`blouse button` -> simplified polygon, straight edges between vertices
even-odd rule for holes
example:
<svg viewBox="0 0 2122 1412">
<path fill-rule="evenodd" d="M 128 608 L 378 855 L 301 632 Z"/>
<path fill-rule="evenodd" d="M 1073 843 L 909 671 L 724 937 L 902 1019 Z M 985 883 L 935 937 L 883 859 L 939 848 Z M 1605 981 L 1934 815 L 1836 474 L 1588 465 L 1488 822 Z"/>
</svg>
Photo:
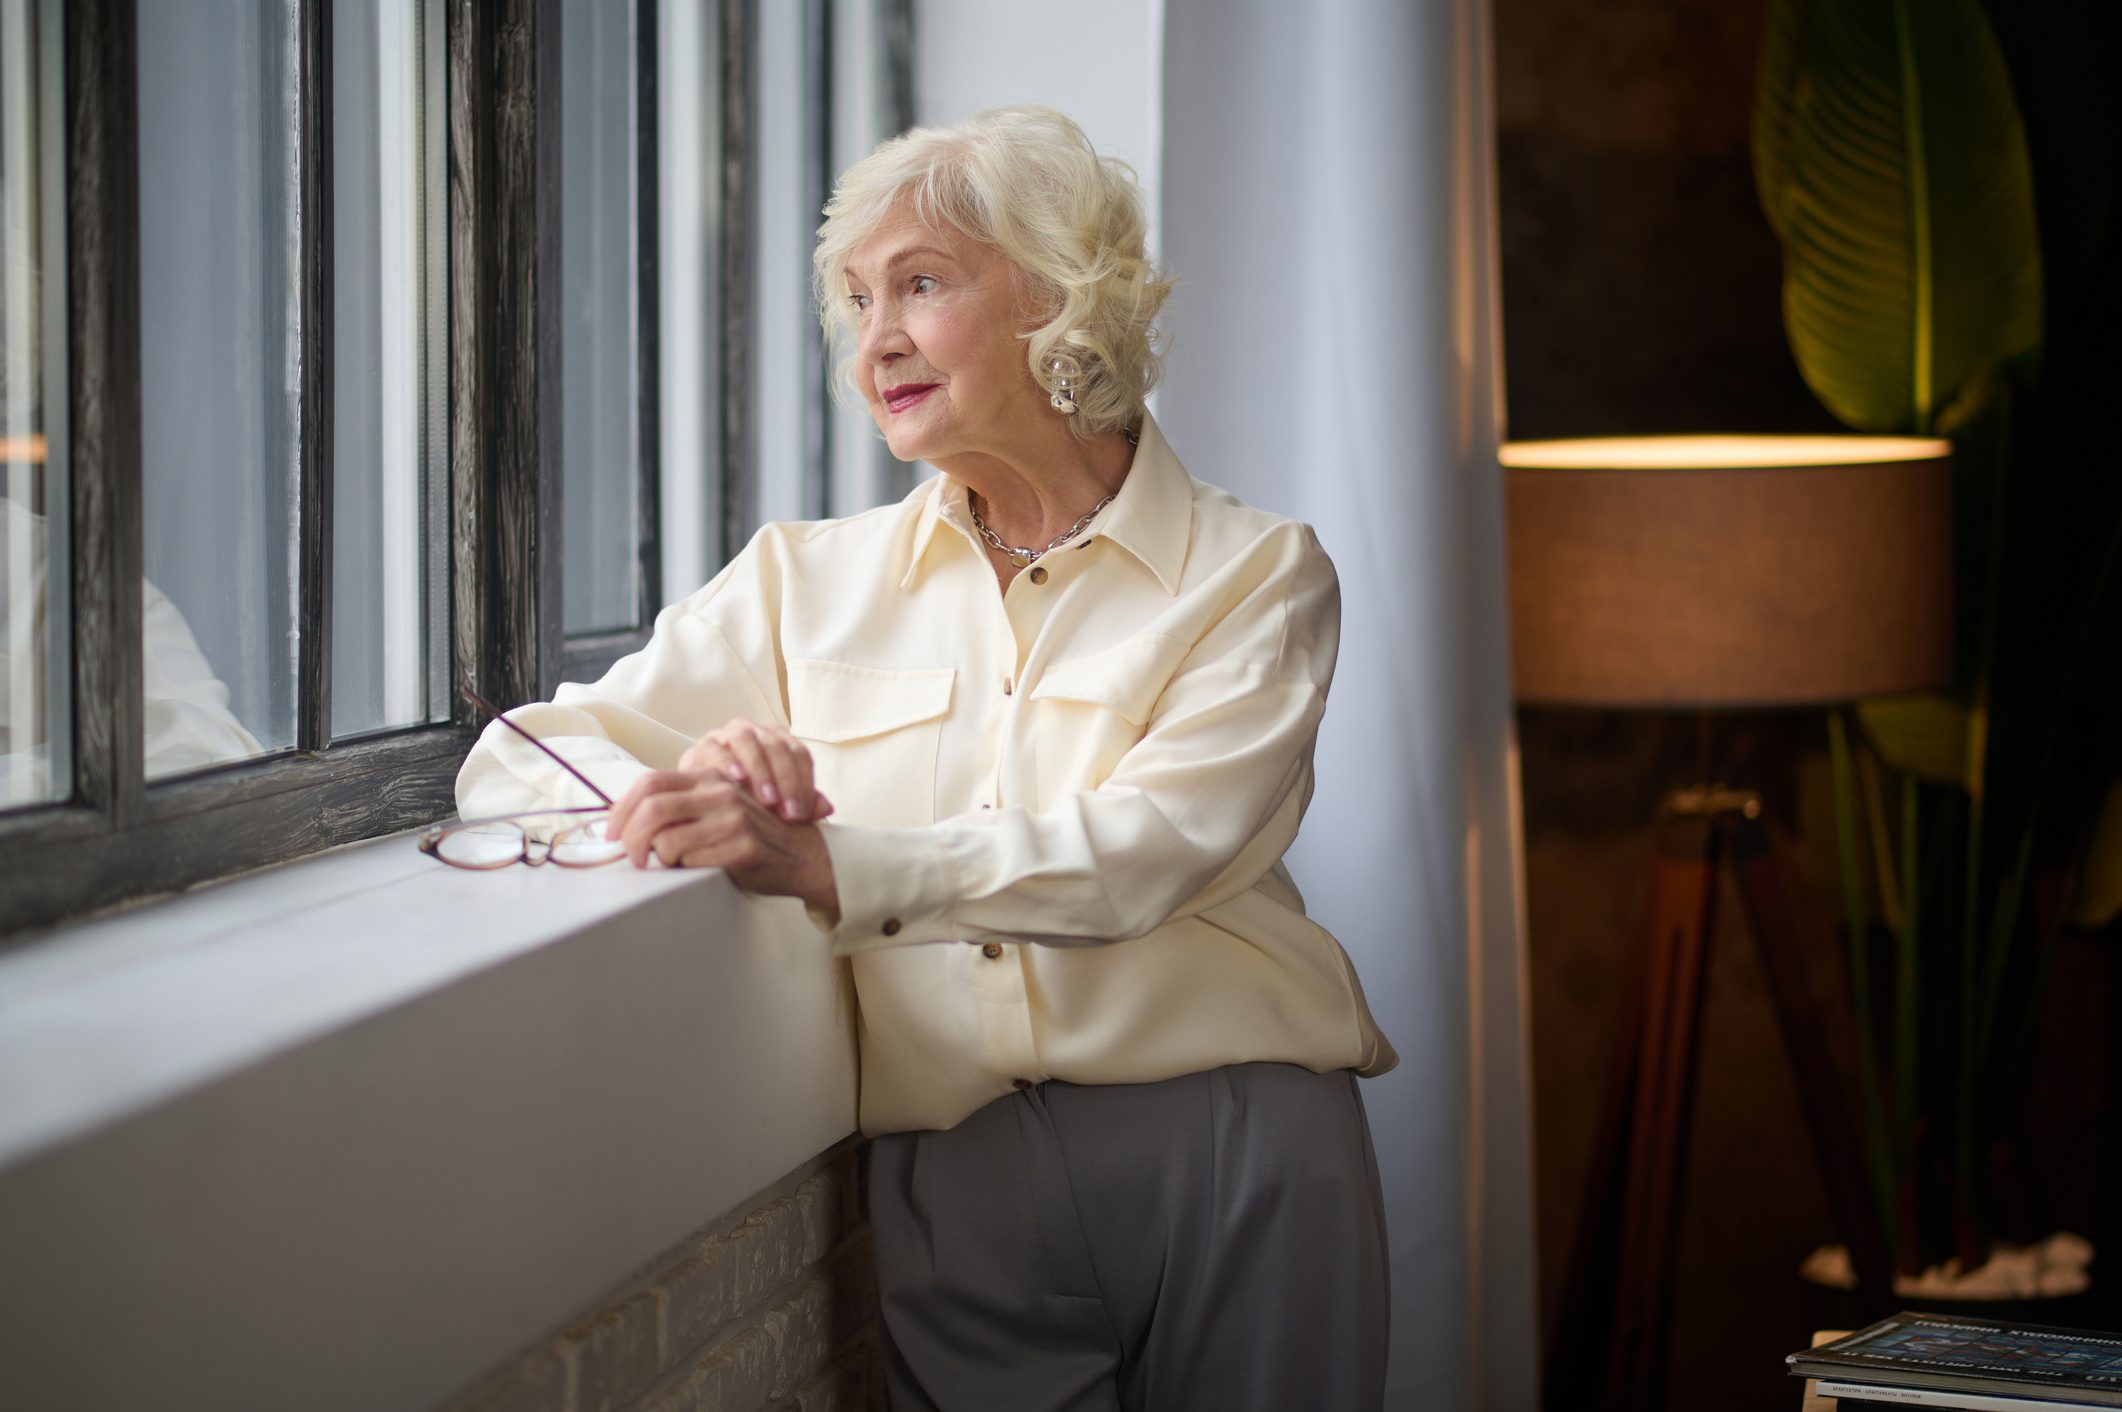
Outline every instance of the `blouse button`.
<svg viewBox="0 0 2122 1412">
<path fill-rule="evenodd" d="M 1048 571 L 1042 566 L 1030 569 L 1029 577 L 1034 584 L 1042 584 L 1046 582 L 1048 577 Z"/>
<path fill-rule="evenodd" d="M 1002 945 L 991 942 L 984 945 L 982 949 L 983 956 L 991 960 L 1000 959 L 1003 953 Z"/>
<path fill-rule="evenodd" d="M 886 936 L 895 936 L 902 928 L 902 922 L 896 918 L 888 918 L 883 923 L 881 929 L 882 934 Z"/>
</svg>

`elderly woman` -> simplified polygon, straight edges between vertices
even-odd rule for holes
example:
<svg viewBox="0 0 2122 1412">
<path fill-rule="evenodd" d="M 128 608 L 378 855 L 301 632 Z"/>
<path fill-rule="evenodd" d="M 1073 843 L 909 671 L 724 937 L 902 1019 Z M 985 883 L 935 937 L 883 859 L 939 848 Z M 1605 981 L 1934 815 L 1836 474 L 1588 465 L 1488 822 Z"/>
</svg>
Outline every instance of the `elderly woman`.
<svg viewBox="0 0 2122 1412">
<path fill-rule="evenodd" d="M 1158 371 L 1154 321 L 1168 288 L 1148 263 L 1133 176 L 1052 109 L 990 112 L 961 129 L 911 131 L 849 169 L 827 208 L 814 263 L 823 320 L 849 353 L 845 370 L 896 456 L 940 470 L 902 502 L 840 520 L 767 525 L 714 581 L 659 616 L 651 643 L 594 684 L 511 714 L 615 795 L 610 827 L 637 864 L 723 868 L 749 891 L 802 898 L 832 953 L 850 958 L 859 1014 L 861 1125 L 873 1140 L 868 1194 L 892 1400 L 896 1408 L 1326 1409 L 1379 1405 L 1388 1299 L 1378 1174 L 1355 1081 L 1395 1063 L 1339 944 L 1309 919 L 1282 861 L 1312 791 L 1311 756 L 1338 645 L 1338 582 L 1312 531 L 1191 478 L 1143 406 Z M 587 802 L 577 786 L 526 742 L 490 728 L 458 783 L 466 815 Z"/>
</svg>

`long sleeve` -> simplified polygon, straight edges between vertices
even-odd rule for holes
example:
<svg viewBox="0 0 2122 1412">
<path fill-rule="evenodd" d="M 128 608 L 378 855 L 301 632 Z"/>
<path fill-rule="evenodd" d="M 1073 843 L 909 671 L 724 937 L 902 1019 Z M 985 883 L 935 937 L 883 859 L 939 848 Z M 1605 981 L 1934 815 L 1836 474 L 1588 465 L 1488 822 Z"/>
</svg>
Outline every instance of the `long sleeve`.
<svg viewBox="0 0 2122 1412">
<path fill-rule="evenodd" d="M 1337 658 L 1340 599 L 1333 566 L 1311 530 L 1192 479 L 1146 416 L 1132 467 L 1114 498 L 1072 542 L 998 588 L 962 483 L 946 473 L 923 482 L 898 503 L 831 520 L 768 524 L 712 583 L 659 615 L 650 642 L 597 680 L 510 714 L 616 798 L 648 770 L 672 767 L 694 740 L 738 716 L 774 725 L 803 742 L 834 815 L 815 825 L 833 863 L 839 910 L 810 909 L 821 941 L 844 960 L 859 1006 L 861 1124 L 870 1133 L 952 1125 L 1001 1094 L 1048 1077 L 1079 1083 L 1139 1083 L 1256 1059 L 1377 1074 L 1394 1063 L 1343 950 L 1311 917 L 1281 863 L 1313 794 L 1312 756 Z M 588 792 L 543 754 L 504 728 L 488 729 L 460 772 L 458 800 L 469 817 L 584 805 Z"/>
<path fill-rule="evenodd" d="M 842 909 L 830 937 L 837 952 L 991 937 L 1069 947 L 1139 938 L 1173 918 L 1198 913 L 1249 890 L 1276 864 L 1293 839 L 1311 792 L 1311 751 L 1323 712 L 1338 643 L 1339 589 L 1330 563 L 1308 527 L 1292 523 L 1263 538 L 1231 570 L 1230 607 L 1210 622 L 1158 696 L 1143 735 L 1096 788 L 1076 791 L 1041 809 L 1008 807 L 970 812 L 917 829 L 824 823 Z"/>
<path fill-rule="evenodd" d="M 595 684 L 562 684 L 551 703 L 530 703 L 507 714 L 616 799 L 645 772 L 673 767 L 696 738 L 736 717 L 787 725 L 787 714 L 778 683 L 774 574 L 757 538 L 704 588 L 659 613 L 648 645 L 618 662 Z M 456 786 L 460 812 L 467 818 L 596 803 L 592 795 L 542 752 L 498 722 L 490 724 L 464 762 Z"/>
</svg>

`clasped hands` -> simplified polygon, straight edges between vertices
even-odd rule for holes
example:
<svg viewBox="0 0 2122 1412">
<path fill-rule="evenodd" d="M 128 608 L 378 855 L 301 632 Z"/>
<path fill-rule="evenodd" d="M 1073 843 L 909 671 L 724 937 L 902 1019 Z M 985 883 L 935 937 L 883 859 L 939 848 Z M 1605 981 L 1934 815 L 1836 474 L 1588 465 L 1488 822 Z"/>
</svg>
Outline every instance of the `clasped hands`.
<svg viewBox="0 0 2122 1412">
<path fill-rule="evenodd" d="M 815 787 L 809 747 L 782 728 L 738 718 L 699 738 L 681 757 L 676 768 L 646 773 L 615 802 L 607 824 L 607 837 L 620 841 L 634 866 L 646 867 L 652 856 L 671 867 L 721 867 L 747 892 L 797 897 L 837 918 L 839 906 L 831 862 L 817 824 L 835 808 Z"/>
</svg>

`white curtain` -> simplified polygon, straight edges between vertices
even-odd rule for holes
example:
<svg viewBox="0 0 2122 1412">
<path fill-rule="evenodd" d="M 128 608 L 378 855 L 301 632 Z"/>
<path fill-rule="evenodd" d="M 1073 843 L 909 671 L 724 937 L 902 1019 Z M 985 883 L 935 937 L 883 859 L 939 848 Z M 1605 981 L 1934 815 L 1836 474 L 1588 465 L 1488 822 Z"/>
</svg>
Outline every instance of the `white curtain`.
<svg viewBox="0 0 2122 1412">
<path fill-rule="evenodd" d="M 1394 1338 L 1388 1406 L 1404 1409 L 1534 1409 L 1538 1377 L 1518 789 L 1509 679 L 1498 444 L 1501 418 L 1494 236 L 1490 26 L 1487 0 L 1333 0 L 1314 6 L 1165 0 L 1162 247 L 1178 276 L 1169 369 L 1158 416 L 1194 475 L 1315 525 L 1339 569 L 1345 605 L 1342 656 L 1318 750 L 1318 790 L 1290 864 L 1315 916 L 1348 946 L 1402 1066 L 1364 1088 L 1383 1170 L 1391 1228 Z"/>
</svg>

